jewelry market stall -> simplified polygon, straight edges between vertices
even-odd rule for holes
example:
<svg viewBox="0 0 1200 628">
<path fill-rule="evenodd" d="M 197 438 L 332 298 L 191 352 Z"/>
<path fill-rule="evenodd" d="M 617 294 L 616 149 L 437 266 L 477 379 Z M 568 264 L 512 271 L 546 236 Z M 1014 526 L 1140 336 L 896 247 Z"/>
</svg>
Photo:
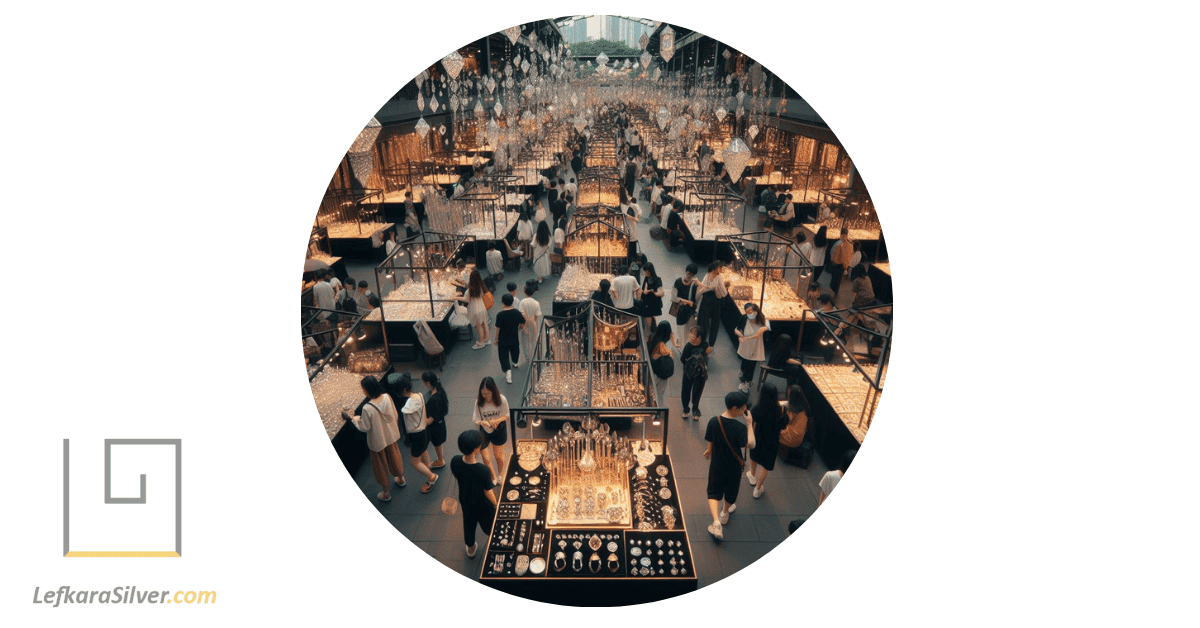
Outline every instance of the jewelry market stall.
<svg viewBox="0 0 1200 628">
<path fill-rule="evenodd" d="M 581 265 L 591 272 L 608 274 L 615 273 L 619 266 L 629 260 L 629 228 L 624 215 L 603 205 L 597 205 L 591 208 L 580 208 L 571 216 L 563 247 L 565 264 Z"/>
<path fill-rule="evenodd" d="M 859 449 L 870 426 L 882 392 L 891 347 L 892 327 L 892 304 L 857 309 L 853 308 L 815 313 L 825 331 L 820 343 L 825 349 L 825 364 L 805 364 L 801 367 L 799 383 L 812 407 L 817 450 L 827 465 L 835 464 L 846 451 Z"/>
<path fill-rule="evenodd" d="M 382 189 L 333 189 L 328 191 L 323 199 L 315 220 L 315 226 L 325 228 L 328 236 L 330 255 L 356 259 L 372 259 L 376 257 L 378 249 L 383 246 L 386 231 L 392 228 L 395 224 L 382 221 L 381 205 L 383 201 Z"/>
<path fill-rule="evenodd" d="M 344 408 L 354 409 L 354 413 L 360 413 L 366 398 L 359 383 L 365 375 L 374 375 L 382 380 L 391 369 L 386 357 L 380 332 L 362 324 L 360 315 L 302 306 L 302 334 L 311 390 L 322 422 L 332 445 L 347 471 L 353 475 L 368 456 L 366 435 L 340 416 Z"/>
<path fill-rule="evenodd" d="M 553 300 L 552 312 L 554 316 L 562 316 L 573 309 L 590 301 L 592 293 L 599 289 L 600 280 L 608 280 L 611 284 L 615 279 L 615 275 L 608 273 L 593 273 L 584 266 L 579 264 L 567 264 L 557 283 Z"/>
<path fill-rule="evenodd" d="M 687 230 L 684 239 L 684 246 L 691 259 L 698 264 L 706 264 L 718 259 L 728 260 L 731 254 L 727 246 L 722 241 L 722 236 L 740 235 L 746 231 L 745 212 L 741 212 L 740 225 L 737 216 L 743 203 L 743 198 L 727 190 L 722 187 L 714 191 L 693 191 L 688 195 L 694 202 L 688 205 L 681 215 Z"/>
<path fill-rule="evenodd" d="M 587 304 L 565 317 L 549 317 L 543 322 L 520 406 L 510 409 L 510 460 L 500 488 L 501 498 L 480 571 L 480 581 L 496 589 L 543 602 L 581 606 L 614 606 L 650 602 L 694 591 L 697 584 L 693 555 L 667 441 L 667 409 L 654 401 L 648 357 L 638 318 L 598 304 Z"/>
<path fill-rule="evenodd" d="M 515 211 L 508 211 L 508 199 L 504 193 L 476 186 L 467 193 L 449 202 L 449 217 L 451 221 L 461 223 L 452 231 L 442 230 L 446 225 L 440 225 L 433 230 L 445 233 L 453 233 L 474 238 L 474 247 L 472 256 L 481 266 L 490 243 L 503 253 L 506 249 L 501 240 L 514 240 L 519 214 Z M 495 180 L 489 180 L 490 185 Z"/>
<path fill-rule="evenodd" d="M 611 208 L 616 208 L 620 206 L 619 190 L 622 184 L 615 167 L 611 168 L 593 166 L 584 169 L 579 175 L 578 188 L 578 195 L 576 199 L 576 205 L 580 207 L 601 205 Z"/>
<path fill-rule="evenodd" d="M 821 202 L 830 208 L 829 216 L 815 223 L 807 223 L 800 225 L 810 242 L 821 226 L 825 226 L 830 245 L 840 239 L 840 230 L 843 226 L 848 228 L 850 237 L 853 241 L 861 243 L 862 258 L 864 262 L 886 260 L 886 254 L 882 245 L 882 233 L 880 223 L 870 198 L 865 191 L 846 189 L 827 189 L 821 191 Z"/>
<path fill-rule="evenodd" d="M 455 280 L 464 286 L 473 266 L 467 264 L 465 258 L 473 254 L 474 238 L 426 231 L 400 243 L 375 270 L 375 293 L 381 296 L 381 307 L 374 309 L 364 317 L 364 324 L 381 324 L 389 362 L 416 360 L 420 346 L 414 325 L 419 320 L 426 322 L 447 353 L 454 344 L 455 335 L 448 322 L 460 290 Z"/>
<path fill-rule="evenodd" d="M 773 337 L 785 332 L 797 341 L 797 349 L 815 346 L 822 330 L 813 311 L 803 298 L 814 275 L 814 266 L 806 259 L 792 240 L 770 231 L 761 231 L 735 236 L 719 236 L 717 241 L 727 243 L 727 249 L 733 254 L 728 268 L 721 276 L 728 284 L 728 290 L 733 307 L 732 316 L 722 316 L 725 328 L 736 347 L 737 341 L 734 331 L 747 303 L 755 303 L 770 322 Z"/>
</svg>

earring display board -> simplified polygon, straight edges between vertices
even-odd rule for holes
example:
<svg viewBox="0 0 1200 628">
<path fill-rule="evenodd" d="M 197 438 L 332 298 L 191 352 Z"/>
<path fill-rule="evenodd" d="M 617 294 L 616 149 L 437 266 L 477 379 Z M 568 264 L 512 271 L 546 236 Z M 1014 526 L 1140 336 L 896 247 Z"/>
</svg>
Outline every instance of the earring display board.
<svg viewBox="0 0 1200 628">
<path fill-rule="evenodd" d="M 542 463 L 528 470 L 522 456 L 512 457 L 501 490 L 501 498 L 489 543 L 480 565 L 480 582 L 504 592 L 542 602 L 580 606 L 618 606 L 656 601 L 696 590 L 697 580 L 689 536 L 684 526 L 681 501 L 669 455 L 662 453 L 645 457 L 646 464 L 620 470 L 623 478 L 617 499 L 629 503 L 631 517 L 616 524 L 580 525 L 555 521 L 555 511 L 566 501 L 566 508 L 584 513 L 589 499 L 596 503 L 603 494 L 606 503 L 613 502 L 612 493 L 590 493 L 576 484 L 555 482 L 555 474 Z M 515 443 L 517 450 L 536 441 L 520 440 Z M 654 449 L 662 452 L 662 443 L 656 441 Z"/>
</svg>

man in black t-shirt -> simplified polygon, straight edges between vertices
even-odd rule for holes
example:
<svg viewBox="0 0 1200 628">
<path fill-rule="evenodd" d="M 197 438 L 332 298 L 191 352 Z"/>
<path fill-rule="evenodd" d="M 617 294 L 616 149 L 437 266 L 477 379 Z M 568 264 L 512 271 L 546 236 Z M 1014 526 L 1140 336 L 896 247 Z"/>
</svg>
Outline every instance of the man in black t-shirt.
<svg viewBox="0 0 1200 628">
<path fill-rule="evenodd" d="M 502 369 L 505 373 L 507 383 L 512 384 L 511 364 L 520 362 L 520 339 L 519 332 L 525 323 L 525 319 L 521 312 L 513 307 L 514 301 L 512 294 L 504 294 L 502 298 L 503 309 L 496 316 L 496 329 L 493 340 L 498 349 Z"/>
<path fill-rule="evenodd" d="M 705 439 L 709 443 L 702 457 L 710 460 L 708 474 L 707 497 L 713 521 L 707 530 L 717 539 L 723 539 L 723 526 L 728 523 L 730 514 L 734 511 L 744 464 L 744 448 L 754 449 L 755 445 L 752 417 L 748 407 L 749 396 L 739 391 L 733 391 L 725 396 L 726 411 L 720 417 L 712 417 L 707 426 Z M 736 419 L 744 416 L 745 424 Z"/>
<path fill-rule="evenodd" d="M 475 530 L 476 524 L 489 536 L 498 500 L 492 490 L 495 485 L 491 478 L 492 473 L 488 466 L 479 460 L 479 450 L 483 443 L 483 436 L 478 429 L 470 429 L 462 432 L 458 438 L 458 445 L 463 455 L 454 457 L 451 462 L 451 471 L 459 485 L 459 502 L 462 510 L 464 538 L 467 557 L 472 558 L 476 556 Z"/>
</svg>

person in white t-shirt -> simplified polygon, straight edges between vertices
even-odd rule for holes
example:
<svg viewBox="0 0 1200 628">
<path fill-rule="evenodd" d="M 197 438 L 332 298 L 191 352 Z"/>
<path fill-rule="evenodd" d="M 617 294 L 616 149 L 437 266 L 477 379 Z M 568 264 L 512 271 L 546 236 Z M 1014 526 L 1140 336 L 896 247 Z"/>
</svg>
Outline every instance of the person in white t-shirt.
<svg viewBox="0 0 1200 628">
<path fill-rule="evenodd" d="M 612 284 L 611 291 L 614 307 L 630 313 L 634 313 L 633 309 L 639 286 L 638 279 L 630 274 L 629 267 L 623 265 L 619 267 L 617 275 Z"/>
<path fill-rule="evenodd" d="M 520 353 L 522 360 L 531 359 L 536 342 L 538 332 L 542 317 L 542 311 L 540 303 L 534 296 L 537 286 L 526 283 L 524 290 L 524 298 L 519 302 L 518 307 L 526 322 L 520 333 Z M 513 367 L 520 367 L 522 362 L 517 362 Z"/>
<path fill-rule="evenodd" d="M 503 277 L 504 254 L 495 247 L 495 242 L 489 242 L 487 251 L 485 254 L 486 265 L 490 274 L 497 280 L 502 279 Z"/>
<path fill-rule="evenodd" d="M 336 309 L 336 291 L 333 286 L 328 280 L 332 275 L 332 271 L 326 270 L 324 276 L 313 286 L 314 307 L 324 310 L 332 310 Z M 319 315 L 321 320 L 326 320 L 329 316 L 328 312 L 323 312 Z"/>
<path fill-rule="evenodd" d="M 508 435 L 507 421 L 510 417 L 509 405 L 505 396 L 500 393 L 494 380 L 491 376 L 482 378 L 477 399 L 474 405 L 473 421 L 479 428 L 484 437 L 485 442 L 482 450 L 484 461 L 492 471 L 494 484 L 504 477 L 506 462 L 504 448 Z"/>
<path fill-rule="evenodd" d="M 819 482 L 819 486 L 821 489 L 818 506 L 820 506 L 840 481 L 855 457 L 855 453 L 852 449 L 844 455 L 837 468 L 826 473 Z"/>
<path fill-rule="evenodd" d="M 412 467 L 422 474 L 427 478 L 427 483 L 422 487 L 421 492 L 426 494 L 432 491 L 437 481 L 439 476 L 431 471 L 429 467 L 430 461 L 428 451 L 429 439 L 425 428 L 434 421 L 426 415 L 424 400 L 420 394 L 413 392 L 411 379 L 408 374 L 404 374 L 400 379 L 397 392 L 405 401 L 401 410 L 402 418 L 410 438 L 410 460 Z"/>
</svg>

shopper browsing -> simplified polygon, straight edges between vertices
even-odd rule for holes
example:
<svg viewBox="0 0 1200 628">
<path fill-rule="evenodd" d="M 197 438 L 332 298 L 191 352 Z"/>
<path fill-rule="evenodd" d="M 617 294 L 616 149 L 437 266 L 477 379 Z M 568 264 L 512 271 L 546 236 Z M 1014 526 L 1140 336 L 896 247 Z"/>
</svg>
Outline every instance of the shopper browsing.
<svg viewBox="0 0 1200 628">
<path fill-rule="evenodd" d="M 636 277 L 631 274 L 628 266 L 623 265 L 618 268 L 617 276 L 612 284 L 611 290 L 614 307 L 630 314 L 636 315 L 638 313 L 633 309 L 637 295 L 639 283 Z"/>
<path fill-rule="evenodd" d="M 477 545 L 475 541 L 475 530 L 477 525 L 487 535 L 491 535 L 491 529 L 498 500 L 492 490 L 495 485 L 489 466 L 480 461 L 480 450 L 488 444 L 478 430 L 466 430 L 459 435 L 457 442 L 462 455 L 456 456 L 451 460 L 451 471 L 458 483 L 459 489 L 458 499 L 462 511 L 464 540 L 467 557 L 474 558 L 477 552 Z"/>
<path fill-rule="evenodd" d="M 514 366 L 519 368 L 523 359 L 528 359 L 532 356 L 541 322 L 542 312 L 540 303 L 534 296 L 536 289 L 535 285 L 526 284 L 524 290 L 525 298 L 520 301 L 517 308 L 525 319 L 525 325 L 521 328 L 520 339 L 520 356 L 526 356 L 519 359 Z"/>
<path fill-rule="evenodd" d="M 713 350 L 704 339 L 704 331 L 699 326 L 691 326 L 688 331 L 688 338 L 681 351 L 680 363 L 682 368 L 681 397 L 684 421 L 690 417 L 694 421 L 698 421 L 700 415 L 699 402 L 708 377 L 708 356 Z M 694 413 L 689 409 L 694 408 Z"/>
<path fill-rule="evenodd" d="M 486 441 L 483 451 L 483 459 L 492 469 L 494 483 L 503 477 L 506 462 L 503 447 L 507 441 L 507 422 L 509 418 L 509 407 L 506 397 L 500 393 L 493 378 L 485 377 L 481 382 L 476 403 L 474 407 L 473 422 L 478 426 Z M 491 443 L 491 448 L 487 447 L 487 443 Z"/>
<path fill-rule="evenodd" d="M 468 281 L 465 294 L 457 299 L 467 305 L 467 316 L 470 324 L 474 327 L 478 334 L 478 340 L 472 349 L 481 349 L 489 344 L 488 335 L 488 310 L 482 297 L 487 290 L 478 269 L 472 269 Z"/>
<path fill-rule="evenodd" d="M 449 411 L 448 397 L 435 373 L 431 371 L 427 371 L 422 374 L 422 380 L 430 394 L 429 398 L 425 401 L 426 412 L 432 421 L 426 429 L 430 442 L 434 447 L 437 459 L 429 466 L 430 470 L 443 468 L 445 464 L 443 453 L 443 445 L 447 439 L 446 417 Z"/>
<path fill-rule="evenodd" d="M 368 399 L 362 406 L 360 415 L 350 416 L 345 408 L 342 413 L 343 418 L 352 422 L 356 429 L 366 433 L 372 470 L 376 480 L 383 489 L 376 496 L 381 501 L 387 502 L 391 500 L 389 488 L 393 479 L 398 487 L 406 486 L 403 470 L 403 462 L 402 455 L 396 443 L 400 438 L 396 408 L 390 396 L 385 393 L 382 386 L 374 376 L 365 376 L 360 382 L 360 387 Z"/>
<path fill-rule="evenodd" d="M 496 317 L 495 331 L 493 341 L 497 347 L 502 370 L 505 374 L 506 382 L 512 384 L 512 364 L 520 362 L 520 332 L 526 322 L 524 316 L 514 306 L 514 300 L 512 294 L 506 294 L 501 298 L 503 307 Z"/>
<path fill-rule="evenodd" d="M 787 424 L 782 407 L 779 402 L 777 388 L 769 382 L 763 384 L 760 390 L 758 403 L 753 407 L 755 445 L 749 451 L 749 469 L 746 474 L 751 485 L 755 486 L 753 497 L 758 500 L 765 492 L 765 480 L 769 471 L 773 471 L 778 453 L 780 433 Z"/>
<path fill-rule="evenodd" d="M 424 401 L 420 394 L 415 393 L 412 388 L 412 380 L 407 373 L 400 378 L 396 392 L 406 400 L 401 410 L 410 441 L 411 466 L 427 478 L 427 483 L 422 487 L 421 492 L 426 494 L 432 491 L 437 481 L 439 476 L 431 471 L 429 467 L 430 462 L 428 453 L 429 435 L 425 429 L 434 421 L 426 415 Z"/>
<path fill-rule="evenodd" d="M 712 521 L 707 531 L 717 539 L 723 539 L 723 526 L 729 523 L 729 515 L 735 511 L 744 459 L 744 447 L 754 448 L 756 444 L 753 433 L 753 419 L 748 409 L 749 397 L 744 393 L 735 390 L 725 396 L 726 411 L 721 415 L 713 417 L 708 422 L 705 437 L 708 444 L 703 457 L 709 461 L 707 495 Z M 745 424 L 737 420 L 744 416 Z"/>
<path fill-rule="evenodd" d="M 770 328 L 769 321 L 766 320 L 758 306 L 753 303 L 747 303 L 744 308 L 745 315 L 735 333 L 739 340 L 738 354 L 741 359 L 740 390 L 745 393 L 749 392 L 755 369 L 758 363 L 765 359 L 764 341 L 763 337 Z"/>
</svg>

